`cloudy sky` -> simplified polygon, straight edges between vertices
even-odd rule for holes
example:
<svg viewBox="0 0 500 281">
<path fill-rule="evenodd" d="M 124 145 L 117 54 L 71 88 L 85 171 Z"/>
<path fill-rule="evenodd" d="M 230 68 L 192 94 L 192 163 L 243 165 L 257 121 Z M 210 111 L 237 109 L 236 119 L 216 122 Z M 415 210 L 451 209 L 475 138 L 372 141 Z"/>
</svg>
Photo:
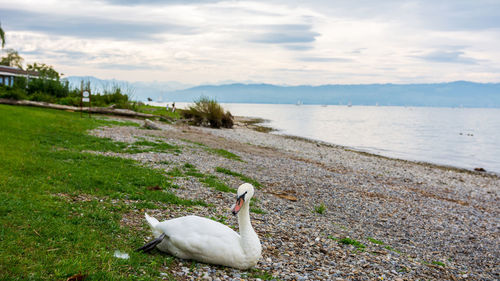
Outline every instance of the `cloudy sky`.
<svg viewBox="0 0 500 281">
<path fill-rule="evenodd" d="M 500 82 L 500 0 L 377 0 L 355 0 L 351 1 L 319 0 L 306 1 L 296 0 L 228 1 L 206 0 L 167 1 L 153 0 L 52 0 L 38 1 L 16 0 L 8 1 L 0 0 L 0 20 L 7 37 L 6 47 L 18 50 L 27 63 L 44 62 L 52 65 L 66 76 L 79 75 L 91 75 L 105 79 L 113 78 L 131 81 L 176 81 L 189 84 L 232 82 L 256 82 L 286 85 L 311 84 L 421 83 L 463 80 L 482 82 Z"/>
</svg>

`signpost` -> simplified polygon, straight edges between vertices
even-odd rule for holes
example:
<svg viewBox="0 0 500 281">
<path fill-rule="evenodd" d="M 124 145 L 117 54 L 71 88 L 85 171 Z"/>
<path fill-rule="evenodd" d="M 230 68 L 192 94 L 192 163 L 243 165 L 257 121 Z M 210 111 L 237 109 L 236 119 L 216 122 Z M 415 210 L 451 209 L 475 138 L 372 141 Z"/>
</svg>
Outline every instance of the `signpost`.
<svg viewBox="0 0 500 281">
<path fill-rule="evenodd" d="M 87 82 L 87 86 L 86 84 L 84 88 L 84 83 L 82 80 L 81 85 L 81 95 L 80 110 L 80 114 L 82 118 L 83 107 L 83 103 L 88 103 L 88 111 L 89 119 L 91 116 L 91 99 L 90 82 Z"/>
</svg>

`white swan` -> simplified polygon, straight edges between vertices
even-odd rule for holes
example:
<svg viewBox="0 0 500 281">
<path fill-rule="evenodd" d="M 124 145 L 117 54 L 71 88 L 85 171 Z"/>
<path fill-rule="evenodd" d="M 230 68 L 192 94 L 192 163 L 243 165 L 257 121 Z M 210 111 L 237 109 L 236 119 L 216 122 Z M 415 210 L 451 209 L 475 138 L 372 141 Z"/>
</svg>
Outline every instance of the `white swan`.
<svg viewBox="0 0 500 281">
<path fill-rule="evenodd" d="M 249 204 L 250 200 L 254 194 L 254 189 L 251 184 L 245 183 L 238 187 L 236 204 L 233 205 L 232 210 L 234 215 L 238 214 L 239 234 L 227 226 L 207 218 L 195 216 L 186 216 L 160 222 L 156 219 L 145 214 L 146 219 L 151 227 L 153 234 L 157 238 L 137 250 L 147 252 L 157 247 L 160 250 L 166 252 L 183 259 L 191 259 L 206 263 L 222 265 L 240 269 L 247 269 L 256 265 L 261 256 L 261 246 L 260 241 L 250 222 L 249 209 Z"/>
</svg>

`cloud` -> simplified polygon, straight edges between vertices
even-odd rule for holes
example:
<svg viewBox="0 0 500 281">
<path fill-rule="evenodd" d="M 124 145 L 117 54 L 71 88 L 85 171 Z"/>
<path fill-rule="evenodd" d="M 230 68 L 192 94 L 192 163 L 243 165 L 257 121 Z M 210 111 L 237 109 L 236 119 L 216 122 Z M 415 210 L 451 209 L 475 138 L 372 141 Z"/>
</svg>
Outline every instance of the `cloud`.
<svg viewBox="0 0 500 281">
<path fill-rule="evenodd" d="M 282 25 L 271 25 L 261 26 L 260 29 L 269 30 L 258 34 L 251 37 L 249 41 L 255 43 L 278 44 L 301 43 L 310 43 L 315 41 L 320 34 L 311 30 L 312 26 L 308 24 L 284 24 Z"/>
<path fill-rule="evenodd" d="M 282 46 L 283 47 L 286 49 L 294 51 L 302 51 L 314 49 L 313 48 L 311 45 L 301 44 L 287 44 Z"/>
<path fill-rule="evenodd" d="M 304 6 L 319 12 L 328 17 L 333 18 L 337 17 L 358 20 L 363 20 L 388 21 L 406 26 L 416 26 L 434 30 L 477 30 L 495 28 L 500 28 L 500 1 L 492 0 L 477 0 L 473 1 L 461 0 L 420 0 L 412 1 L 390 0 L 377 1 L 367 0 L 345 1 L 319 0 L 299 1 L 301 0 L 273 0 L 273 2 Z"/>
<path fill-rule="evenodd" d="M 184 5 L 195 4 L 199 4 L 214 3 L 221 2 L 221 0 L 167 0 L 169 1 L 161 0 L 102 0 L 101 2 L 110 4 L 114 5 L 127 6 L 150 5 L 159 6 L 173 5 L 177 5 L 181 4 Z"/>
<path fill-rule="evenodd" d="M 150 65 L 131 64 L 115 63 L 102 63 L 97 65 L 98 67 L 102 69 L 117 70 L 127 70 L 131 71 L 136 70 L 149 70 L 154 69 L 158 70 L 163 68 L 161 67 Z"/>
<path fill-rule="evenodd" d="M 413 56 L 426 61 L 442 63 L 449 63 L 470 64 L 478 64 L 480 61 L 476 59 L 464 56 L 464 51 L 445 51 L 439 50 L 441 51 L 435 51 L 424 55 L 418 56 Z"/>
<path fill-rule="evenodd" d="M 5 29 L 22 31 L 27 30 L 53 35 L 67 36 L 89 38 L 106 38 L 118 40 L 156 40 L 155 36 L 164 33 L 174 33 L 178 34 L 195 33 L 194 28 L 175 24 L 133 21 L 127 20 L 116 20 L 108 18 L 74 15 L 47 14 L 23 10 L 9 9 L 0 9 Z"/>
<path fill-rule="evenodd" d="M 447 0 L 439 1 L 427 0 L 418 7 L 417 12 L 422 19 L 422 23 L 434 29 L 449 30 L 467 30 L 496 29 L 500 28 L 500 21 L 498 15 L 500 15 L 500 1 L 479 0 L 475 1 L 465 1 Z"/>
<path fill-rule="evenodd" d="M 325 57 L 302 57 L 298 58 L 299 61 L 308 62 L 351 62 L 354 60 L 347 58 L 343 58 Z"/>
<path fill-rule="evenodd" d="M 368 49 L 366 48 L 359 48 L 352 50 L 351 53 L 354 54 L 360 54 L 364 51 Z"/>
<path fill-rule="evenodd" d="M 64 1 L 0 0 L 0 19 L 7 36 L 7 47 L 19 50 L 28 62 L 38 61 L 48 63 L 68 75 L 92 74 L 134 80 L 172 79 L 192 84 L 204 81 L 232 80 L 237 81 L 253 80 L 280 84 L 285 82 L 318 84 L 335 80 L 341 83 L 398 82 L 403 81 L 430 82 L 455 80 L 499 81 L 500 52 L 497 47 L 500 43 L 500 21 L 496 20 L 500 11 L 500 1 L 488 0 L 414 0 L 410 1 L 386 0 L 375 2 L 368 0 L 345 1 L 317 0 L 240 0 L 78 0 Z"/>
</svg>

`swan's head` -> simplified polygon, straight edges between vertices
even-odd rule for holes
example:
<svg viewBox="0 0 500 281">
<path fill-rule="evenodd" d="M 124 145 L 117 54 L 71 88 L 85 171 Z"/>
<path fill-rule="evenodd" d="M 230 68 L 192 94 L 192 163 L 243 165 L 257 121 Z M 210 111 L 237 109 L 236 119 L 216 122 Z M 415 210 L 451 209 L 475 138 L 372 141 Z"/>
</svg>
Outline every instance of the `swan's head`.
<svg viewBox="0 0 500 281">
<path fill-rule="evenodd" d="M 245 204 L 249 204 L 251 198 L 253 197 L 254 193 L 254 188 L 251 184 L 247 183 L 243 183 L 245 184 L 240 185 L 237 191 L 237 197 L 236 202 L 233 206 L 232 208 L 232 212 L 235 216 Z"/>
</svg>

